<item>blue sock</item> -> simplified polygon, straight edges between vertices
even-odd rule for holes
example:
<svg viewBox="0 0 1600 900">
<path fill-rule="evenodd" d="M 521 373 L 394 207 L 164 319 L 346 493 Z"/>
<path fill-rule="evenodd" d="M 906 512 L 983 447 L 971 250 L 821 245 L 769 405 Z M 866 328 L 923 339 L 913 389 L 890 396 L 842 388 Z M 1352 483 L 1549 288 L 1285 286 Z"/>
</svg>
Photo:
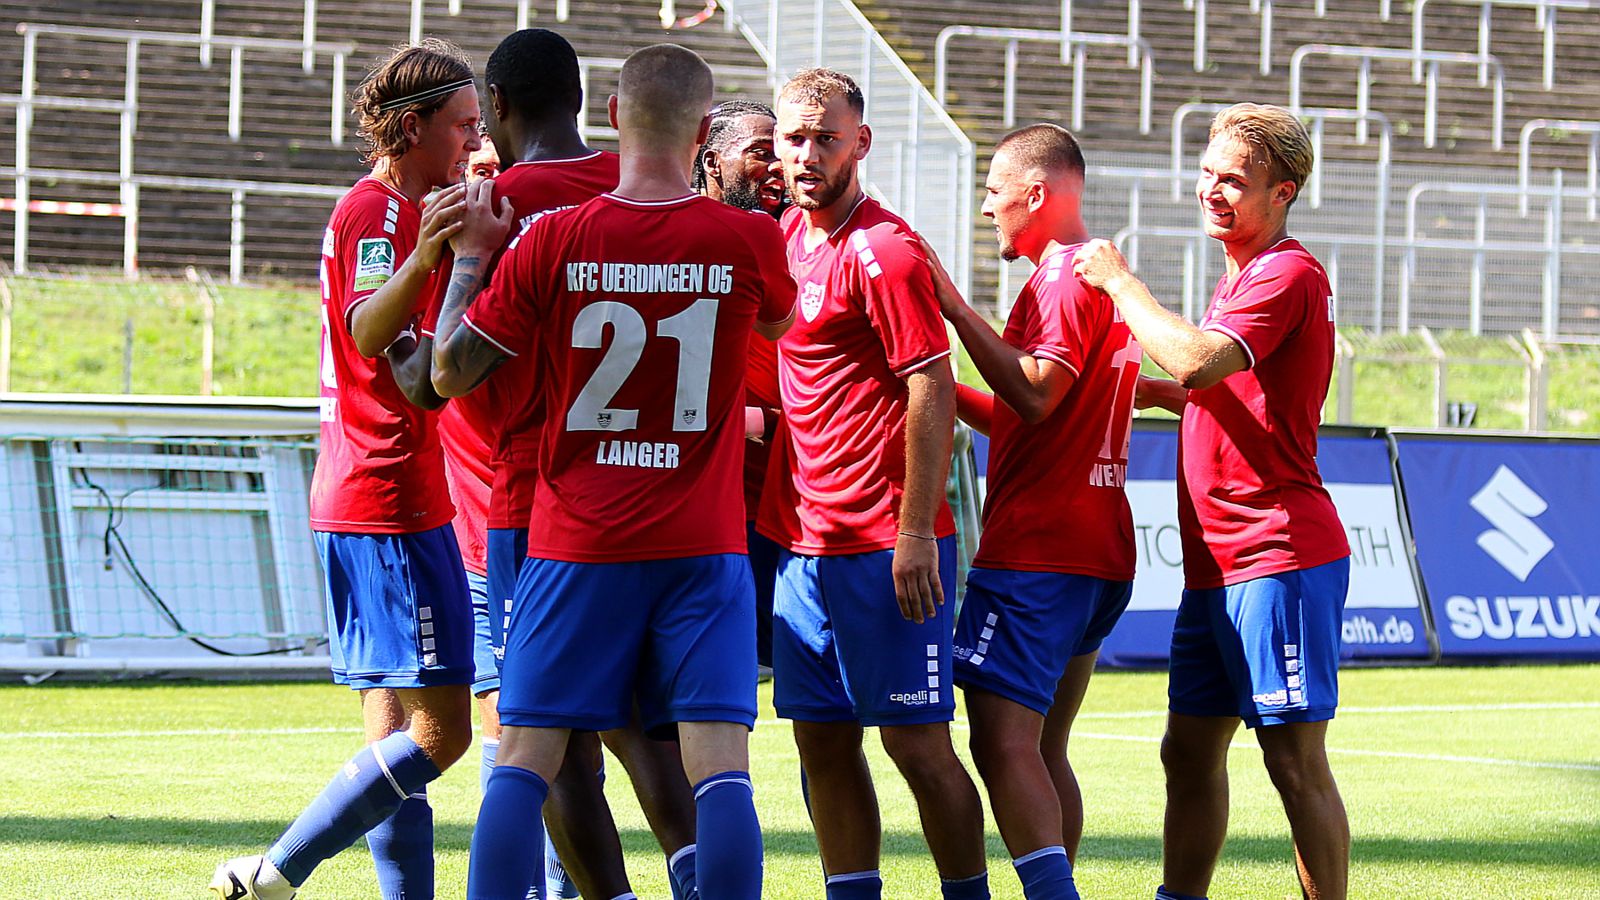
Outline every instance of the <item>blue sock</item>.
<svg viewBox="0 0 1600 900">
<path fill-rule="evenodd" d="M 696 844 L 689 844 L 674 853 L 668 863 L 671 891 L 673 900 L 698 900 L 698 892 L 696 876 Z"/>
<path fill-rule="evenodd" d="M 1155 896 L 1157 900 L 1208 900 L 1204 896 L 1184 894 L 1172 890 L 1163 885 L 1158 888 Z"/>
<path fill-rule="evenodd" d="M 1078 900 L 1079 895 L 1074 883 L 1072 866 L 1063 846 L 1057 845 L 1038 850 L 1015 859 L 1013 863 L 1027 900 Z"/>
<path fill-rule="evenodd" d="M 496 763 L 498 748 L 500 743 L 498 739 L 484 738 L 481 743 L 480 776 L 480 790 L 482 795 L 487 793 L 488 782 Z"/>
<path fill-rule="evenodd" d="M 990 896 L 987 871 L 977 875 L 959 879 L 941 879 L 941 889 L 943 900 L 989 900 Z M 1030 895 L 1029 900 L 1034 900 Z"/>
<path fill-rule="evenodd" d="M 367 832 L 366 839 L 377 873 L 377 879 L 382 900 L 430 900 L 434 897 L 435 861 L 433 850 L 433 812 L 424 789 L 404 800 L 392 815 Z"/>
<path fill-rule="evenodd" d="M 879 870 L 829 875 L 826 881 L 826 900 L 880 900 L 883 885 Z"/>
<path fill-rule="evenodd" d="M 491 776 L 473 833 L 469 863 L 468 900 L 524 900 L 537 876 L 542 855 L 539 850 L 545 838 L 541 810 L 549 791 L 547 783 L 535 773 L 518 767 L 499 765 Z"/>
<path fill-rule="evenodd" d="M 292 885 L 302 885 L 318 864 L 343 850 L 393 814 L 405 799 L 441 775 L 426 753 L 403 732 L 396 732 L 357 753 L 267 851 L 267 857 Z"/>
<path fill-rule="evenodd" d="M 707 849 L 695 853 L 696 882 L 700 891 L 719 900 L 760 900 L 763 875 L 763 849 L 762 836 L 753 801 L 753 789 L 747 772 L 729 771 L 708 777 L 695 786 L 697 825 L 695 846 Z"/>
</svg>

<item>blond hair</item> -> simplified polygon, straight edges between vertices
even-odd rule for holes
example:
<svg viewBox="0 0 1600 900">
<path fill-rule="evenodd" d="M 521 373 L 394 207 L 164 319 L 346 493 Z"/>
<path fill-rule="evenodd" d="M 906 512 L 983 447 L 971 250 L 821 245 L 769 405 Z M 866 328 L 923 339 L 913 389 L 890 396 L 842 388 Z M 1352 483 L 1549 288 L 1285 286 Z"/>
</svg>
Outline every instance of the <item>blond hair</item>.
<svg viewBox="0 0 1600 900">
<path fill-rule="evenodd" d="M 779 102 L 806 103 L 820 105 L 832 96 L 842 96 L 858 117 L 864 116 L 865 102 L 863 91 L 850 76 L 836 70 L 825 68 L 807 68 L 799 71 L 786 82 L 779 92 Z"/>
<path fill-rule="evenodd" d="M 1311 173 L 1315 162 L 1311 139 L 1299 118 L 1283 107 L 1245 102 L 1233 105 L 1218 113 L 1211 123 L 1209 137 L 1214 142 L 1220 135 L 1237 139 L 1251 148 L 1252 156 L 1266 163 L 1275 183 L 1291 180 L 1296 186 L 1295 199 Z"/>
</svg>

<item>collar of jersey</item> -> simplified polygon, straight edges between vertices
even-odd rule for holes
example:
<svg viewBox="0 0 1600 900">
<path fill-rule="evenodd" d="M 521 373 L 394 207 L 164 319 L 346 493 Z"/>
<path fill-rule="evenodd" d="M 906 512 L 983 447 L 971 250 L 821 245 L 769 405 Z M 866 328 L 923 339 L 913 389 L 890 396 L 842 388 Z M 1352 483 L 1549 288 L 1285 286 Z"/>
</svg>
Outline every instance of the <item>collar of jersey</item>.
<svg viewBox="0 0 1600 900">
<path fill-rule="evenodd" d="M 829 234 L 827 240 L 830 242 L 843 232 L 853 219 L 854 216 L 859 209 L 868 199 L 868 194 L 863 190 L 861 195 L 837 228 Z"/>
<path fill-rule="evenodd" d="M 554 159 L 524 160 L 515 163 L 505 171 L 523 166 L 556 165 L 576 163 L 591 160 L 600 156 L 603 151 L 595 150 L 589 154 L 578 157 Z"/>
<path fill-rule="evenodd" d="M 645 208 L 659 208 L 683 203 L 687 201 L 698 199 L 701 195 L 692 193 L 676 198 L 665 200 L 641 200 L 625 197 L 612 192 L 605 192 L 602 196 L 614 201 L 627 205 Z"/>
<path fill-rule="evenodd" d="M 364 181 L 370 181 L 379 187 L 383 191 L 404 203 L 414 207 L 418 206 L 391 185 L 371 174 L 369 174 L 360 179 Z"/>
</svg>

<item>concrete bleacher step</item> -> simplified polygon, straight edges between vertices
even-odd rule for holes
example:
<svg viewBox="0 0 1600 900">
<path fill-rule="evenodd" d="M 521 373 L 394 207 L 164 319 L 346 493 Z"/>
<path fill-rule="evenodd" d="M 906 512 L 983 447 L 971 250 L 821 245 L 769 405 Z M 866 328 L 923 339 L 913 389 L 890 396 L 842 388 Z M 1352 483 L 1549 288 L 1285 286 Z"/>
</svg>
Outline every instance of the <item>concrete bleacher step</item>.
<svg viewBox="0 0 1600 900">
<path fill-rule="evenodd" d="M 348 103 L 343 147 L 329 141 L 331 64 L 321 55 L 312 73 L 302 73 L 298 54 L 245 51 L 240 139 L 227 137 L 229 57 L 218 49 L 209 68 L 201 67 L 197 48 L 146 45 L 140 50 L 140 107 L 133 168 L 141 174 L 346 185 L 363 173 L 355 120 Z M 645 44 L 668 40 L 691 46 L 715 65 L 758 66 L 759 59 L 739 35 L 724 31 L 719 20 L 688 31 L 663 31 L 654 0 L 573 1 L 571 21 L 557 24 L 552 0 L 535 0 L 531 25 L 562 31 L 584 57 L 621 59 Z M 147 190 L 141 196 L 140 261 L 145 267 L 178 267 L 191 263 L 227 269 L 228 195 Z M 246 272 L 304 280 L 316 277 L 318 239 L 332 202 L 253 197 L 246 202 Z M 83 0 L 70 4 L 0 0 L 0 21 L 199 33 L 201 0 Z M 356 44 L 346 70 L 346 91 L 352 91 L 373 63 L 409 37 L 410 4 L 394 0 L 319 0 L 316 40 Z M 38 93 L 120 100 L 124 91 L 124 44 L 47 35 L 39 40 Z M 119 117 L 41 109 L 36 112 L 31 150 L 33 167 L 117 172 Z M 31 218 L 32 261 L 42 265 L 121 265 L 122 221 L 36 215 Z M 450 16 L 445 0 L 425 4 L 424 32 L 459 43 L 480 71 L 493 48 L 517 24 L 512 0 L 462 0 L 460 16 Z M 299 40 L 303 34 L 302 0 L 217 1 L 213 34 Z M 20 92 L 22 39 L 9 28 L 0 31 L 0 93 Z M 34 199 L 116 201 L 117 188 L 34 182 Z M 606 95 L 614 88 L 615 74 L 595 69 L 589 85 L 588 122 L 603 126 Z M 718 79 L 722 97 L 767 94 L 763 79 Z M 0 160 L 9 165 L 15 156 L 15 133 L 7 110 L 0 110 Z M 0 213 L 0 246 L 10 246 L 13 217 Z"/>
</svg>

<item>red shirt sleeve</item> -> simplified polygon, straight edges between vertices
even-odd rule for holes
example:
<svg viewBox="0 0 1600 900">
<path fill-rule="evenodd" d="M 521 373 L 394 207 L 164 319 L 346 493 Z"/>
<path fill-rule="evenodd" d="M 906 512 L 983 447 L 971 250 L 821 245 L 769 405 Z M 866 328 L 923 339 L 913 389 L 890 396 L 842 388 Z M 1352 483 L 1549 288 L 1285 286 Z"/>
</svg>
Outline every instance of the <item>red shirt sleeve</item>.
<svg viewBox="0 0 1600 900">
<path fill-rule="evenodd" d="M 1319 282 L 1312 270 L 1300 266 L 1269 265 L 1245 274 L 1246 281 L 1232 290 L 1225 300 L 1214 303 L 1203 325 L 1203 329 L 1223 333 L 1238 342 L 1248 358 L 1248 365 L 1253 368 L 1302 327 Z"/>
<path fill-rule="evenodd" d="M 534 301 L 535 280 L 532 274 L 541 270 L 537 261 L 542 241 L 538 238 L 544 230 L 531 226 L 511 242 L 495 268 L 489 284 L 475 299 L 469 310 L 463 315 L 462 326 L 469 328 L 508 356 L 518 356 L 530 347 L 539 316 Z"/>
<path fill-rule="evenodd" d="M 1071 255 L 1062 253 L 1049 260 L 1039 278 L 1036 290 L 1039 320 L 1028 336 L 1024 351 L 1034 357 L 1048 359 L 1067 368 L 1076 376 L 1082 373 L 1089 337 L 1095 333 L 1096 318 L 1101 307 L 1094 289 L 1073 274 L 1070 267 Z"/>
<path fill-rule="evenodd" d="M 926 261 L 912 234 L 880 228 L 857 230 L 850 237 L 853 260 L 851 274 L 858 282 L 865 305 L 865 314 L 884 347 L 889 365 L 896 374 L 904 376 L 951 352 Z"/>
<path fill-rule="evenodd" d="M 396 227 L 400 201 L 384 192 L 366 191 L 348 208 L 334 236 L 339 272 L 329 273 L 330 282 L 337 281 L 344 290 L 333 291 L 334 296 L 347 298 L 343 309 L 333 310 L 348 330 L 350 313 L 391 279 L 394 273 L 415 249 L 415 232 L 403 225 Z"/>
<path fill-rule="evenodd" d="M 756 224 L 748 233 L 752 250 L 755 254 L 764 291 L 763 303 L 758 312 L 757 321 L 764 323 L 780 323 L 788 320 L 794 312 L 797 293 L 797 287 L 788 265 L 784 238 L 775 221 L 764 212 L 752 212 L 754 216 L 764 221 Z"/>
<path fill-rule="evenodd" d="M 994 396 L 969 385 L 958 383 L 956 387 L 957 412 L 961 419 L 980 432 L 986 435 L 991 435 L 995 402 Z"/>
</svg>

